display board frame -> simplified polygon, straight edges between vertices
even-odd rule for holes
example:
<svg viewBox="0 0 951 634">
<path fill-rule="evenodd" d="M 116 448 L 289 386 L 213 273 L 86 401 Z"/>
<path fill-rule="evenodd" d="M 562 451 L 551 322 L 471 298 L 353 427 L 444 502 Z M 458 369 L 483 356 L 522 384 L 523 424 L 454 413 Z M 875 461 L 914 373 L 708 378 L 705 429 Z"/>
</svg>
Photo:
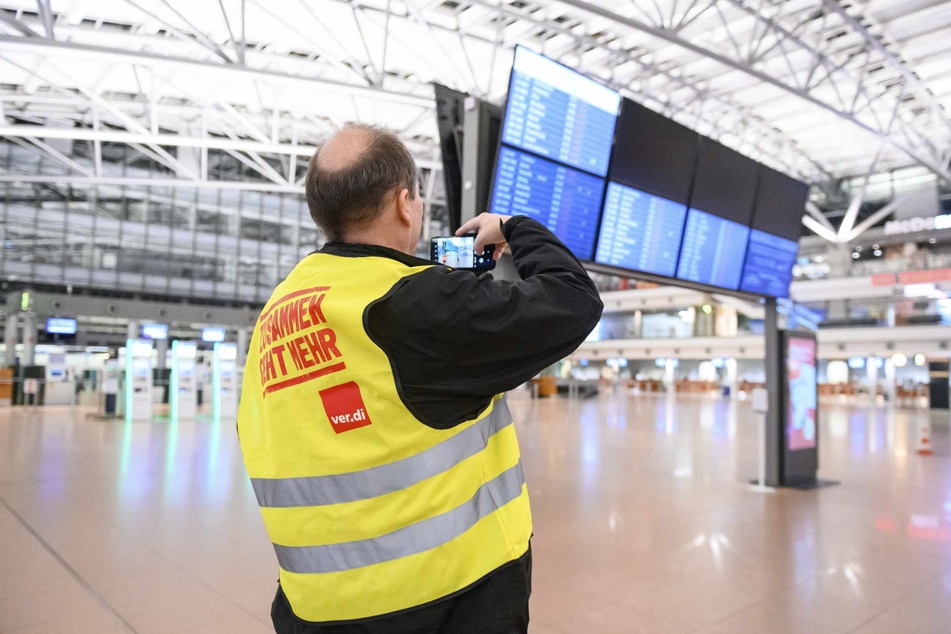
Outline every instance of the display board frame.
<svg viewBox="0 0 951 634">
<path fill-rule="evenodd" d="M 715 140 L 697 133 L 697 143 L 693 161 L 693 170 L 689 177 L 690 185 L 685 204 L 687 208 L 673 275 L 669 276 L 598 262 L 596 258 L 601 245 L 607 192 L 610 184 L 614 183 L 675 202 L 680 201 L 655 192 L 650 188 L 641 189 L 615 177 L 615 160 L 618 155 L 618 128 L 625 103 L 629 102 L 634 109 L 646 109 L 645 105 L 619 94 L 618 110 L 615 119 L 606 172 L 603 176 L 555 158 L 537 153 L 529 149 L 508 143 L 503 138 L 509 112 L 509 102 L 516 73 L 514 59 L 508 82 L 508 97 L 502 107 L 499 144 L 495 150 L 495 159 L 491 174 L 486 207 L 493 213 L 501 152 L 506 148 L 601 180 L 601 186 L 596 223 L 590 250 L 582 254 L 576 253 L 588 271 L 631 277 L 644 281 L 677 286 L 702 292 L 723 294 L 756 301 L 766 300 L 771 298 L 784 299 L 789 297 L 788 288 L 785 295 L 771 295 L 758 291 L 743 291 L 743 285 L 750 248 L 750 240 L 754 229 L 781 238 L 785 238 L 758 226 L 757 217 L 760 207 L 760 188 L 764 173 L 775 174 L 778 179 L 801 184 L 808 191 L 808 185 L 761 163 Z M 730 154 L 751 165 L 750 178 L 754 180 L 749 203 L 748 222 L 739 224 L 748 230 L 742 253 L 737 288 L 715 286 L 676 277 L 680 270 L 690 211 L 696 210 L 733 222 L 738 221 L 695 204 L 695 196 L 704 144 Z M 520 44 L 516 49 L 516 56 L 521 48 L 588 80 L 616 92 L 602 82 L 564 64 L 540 54 Z M 664 116 L 656 111 L 648 109 L 653 115 Z M 806 210 L 804 205 L 798 221 Z M 674 124 L 684 126 L 666 117 Z"/>
</svg>

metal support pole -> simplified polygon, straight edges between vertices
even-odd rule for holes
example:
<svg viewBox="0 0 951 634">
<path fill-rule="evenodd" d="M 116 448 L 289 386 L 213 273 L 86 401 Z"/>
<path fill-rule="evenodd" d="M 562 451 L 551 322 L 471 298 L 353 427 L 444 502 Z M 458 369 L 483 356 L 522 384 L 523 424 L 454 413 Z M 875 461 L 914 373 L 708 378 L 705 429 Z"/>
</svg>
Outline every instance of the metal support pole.
<svg viewBox="0 0 951 634">
<path fill-rule="evenodd" d="M 765 302 L 765 352 L 766 386 L 768 394 L 768 411 L 766 417 L 765 466 L 766 486 L 782 486 L 782 458 L 783 436 L 782 387 L 781 383 L 782 367 L 781 334 L 779 324 L 776 298 L 767 298 Z"/>
<path fill-rule="evenodd" d="M 24 351 L 21 366 L 31 366 L 35 364 L 35 357 L 37 337 L 36 318 L 35 314 L 31 313 L 23 313 L 23 337 Z"/>
<path fill-rule="evenodd" d="M 160 339 L 155 342 L 156 343 L 157 361 L 156 368 L 163 371 L 167 366 L 168 341 Z"/>
<path fill-rule="evenodd" d="M 4 339 L 6 347 L 4 359 L 4 365 L 7 367 L 14 367 L 16 358 L 16 352 L 15 348 L 19 341 L 19 314 L 14 313 L 7 316 Z"/>
<path fill-rule="evenodd" d="M 127 339 L 135 339 L 139 338 L 139 322 L 135 320 L 130 320 L 127 325 Z"/>
</svg>

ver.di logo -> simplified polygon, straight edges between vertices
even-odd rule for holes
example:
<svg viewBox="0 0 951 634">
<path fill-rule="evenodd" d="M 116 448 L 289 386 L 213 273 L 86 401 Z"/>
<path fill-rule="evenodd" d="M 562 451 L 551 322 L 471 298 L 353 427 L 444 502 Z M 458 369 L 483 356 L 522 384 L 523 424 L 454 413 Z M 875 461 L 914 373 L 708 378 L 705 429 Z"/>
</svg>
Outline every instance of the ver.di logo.
<svg viewBox="0 0 951 634">
<path fill-rule="evenodd" d="M 322 390 L 319 394 L 330 423 L 337 434 L 366 426 L 371 424 L 359 387 L 356 382 L 350 382 Z"/>
</svg>

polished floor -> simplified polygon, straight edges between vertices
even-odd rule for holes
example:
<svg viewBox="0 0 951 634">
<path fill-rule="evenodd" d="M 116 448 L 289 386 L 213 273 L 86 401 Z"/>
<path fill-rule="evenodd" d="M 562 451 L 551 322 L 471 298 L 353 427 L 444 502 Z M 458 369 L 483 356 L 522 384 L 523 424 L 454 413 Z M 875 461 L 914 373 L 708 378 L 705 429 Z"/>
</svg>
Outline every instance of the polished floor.
<svg viewBox="0 0 951 634">
<path fill-rule="evenodd" d="M 758 418 L 747 403 L 688 396 L 672 398 L 615 393 L 575 402 L 562 398 L 533 401 L 523 393 L 511 395 L 533 504 L 535 562 L 532 633 L 693 632 L 716 633 L 951 632 L 951 450 L 946 413 L 823 403 L 820 476 L 841 480 L 841 486 L 815 491 L 753 492 L 743 482 L 756 473 Z M 278 572 L 243 468 L 232 422 L 128 423 L 94 421 L 83 408 L 0 409 L 0 631 L 21 633 L 192 632 L 269 632 L 268 608 Z M 916 455 L 918 425 L 933 419 L 935 456 Z"/>
</svg>

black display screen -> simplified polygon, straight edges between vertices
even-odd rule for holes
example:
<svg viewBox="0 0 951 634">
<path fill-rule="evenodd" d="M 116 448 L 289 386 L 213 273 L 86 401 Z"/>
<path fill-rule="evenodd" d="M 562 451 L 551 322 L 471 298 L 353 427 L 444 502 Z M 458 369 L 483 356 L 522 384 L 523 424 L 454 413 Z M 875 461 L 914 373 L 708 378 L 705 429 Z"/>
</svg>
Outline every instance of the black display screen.
<svg viewBox="0 0 951 634">
<path fill-rule="evenodd" d="M 506 215 L 525 215 L 538 221 L 550 230 L 580 259 L 588 260 L 592 258 L 604 185 L 604 181 L 597 177 L 503 145 L 500 150 L 490 208 L 491 213 Z"/>
<path fill-rule="evenodd" d="M 608 180 L 679 203 L 687 204 L 697 156 L 699 137 L 697 133 L 625 97 L 622 101 L 615 134 L 615 147 Z"/>
<path fill-rule="evenodd" d="M 752 219 L 758 169 L 758 163 L 716 142 L 704 137 L 700 141 L 698 153 L 697 169 L 690 201 L 690 206 L 721 218 L 749 227 Z"/>
<path fill-rule="evenodd" d="M 786 175 L 761 165 L 759 169 L 759 179 L 752 228 L 761 231 L 790 240 L 798 242 L 802 234 L 802 218 L 808 198 L 809 186 Z"/>
</svg>

